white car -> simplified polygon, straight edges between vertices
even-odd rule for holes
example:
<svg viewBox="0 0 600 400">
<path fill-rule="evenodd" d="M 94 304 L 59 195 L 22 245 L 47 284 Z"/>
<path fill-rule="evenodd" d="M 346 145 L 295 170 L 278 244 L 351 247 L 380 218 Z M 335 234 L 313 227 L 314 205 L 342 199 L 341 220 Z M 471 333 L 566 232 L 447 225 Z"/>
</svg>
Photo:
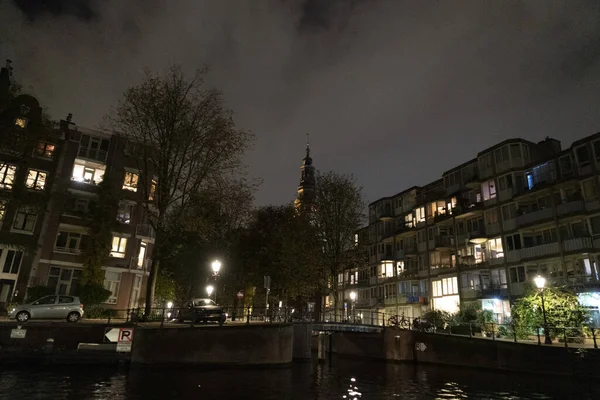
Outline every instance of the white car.
<svg viewBox="0 0 600 400">
<path fill-rule="evenodd" d="M 69 322 L 77 322 L 84 315 L 83 305 L 80 301 L 79 297 L 64 295 L 50 295 L 30 303 L 20 305 L 10 310 L 8 315 L 10 319 L 15 319 L 19 322 L 25 322 L 31 319 L 65 319 Z"/>
</svg>

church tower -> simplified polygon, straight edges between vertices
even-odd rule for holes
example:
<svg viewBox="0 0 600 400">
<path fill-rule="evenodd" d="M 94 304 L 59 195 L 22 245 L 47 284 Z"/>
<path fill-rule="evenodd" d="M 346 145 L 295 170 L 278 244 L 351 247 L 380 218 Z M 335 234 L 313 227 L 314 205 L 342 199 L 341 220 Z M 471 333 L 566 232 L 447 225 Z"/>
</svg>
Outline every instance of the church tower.
<svg viewBox="0 0 600 400">
<path fill-rule="evenodd" d="M 296 210 L 300 211 L 307 208 L 312 208 L 316 193 L 316 184 L 314 167 L 312 164 L 312 160 L 310 153 L 309 134 L 307 133 L 306 155 L 301 166 L 301 177 L 297 192 L 297 197 L 294 203 Z"/>
</svg>

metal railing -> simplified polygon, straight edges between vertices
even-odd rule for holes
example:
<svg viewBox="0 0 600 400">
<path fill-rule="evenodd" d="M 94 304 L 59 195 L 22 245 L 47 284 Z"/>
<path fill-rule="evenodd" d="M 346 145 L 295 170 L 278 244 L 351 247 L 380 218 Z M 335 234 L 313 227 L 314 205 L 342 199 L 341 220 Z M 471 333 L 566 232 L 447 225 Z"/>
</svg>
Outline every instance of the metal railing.
<svg viewBox="0 0 600 400">
<path fill-rule="evenodd" d="M 598 349 L 598 341 L 600 341 L 600 328 L 589 326 L 572 327 L 564 326 L 560 327 L 550 326 L 546 329 L 541 326 L 525 326 L 512 324 L 505 324 L 493 322 L 480 322 L 462 323 L 439 321 L 429 321 L 420 317 L 410 318 L 395 315 L 388 318 L 387 325 L 396 328 L 445 335 L 450 335 L 482 339 L 503 341 L 507 342 L 546 345 L 557 344 L 566 347 L 587 347 Z"/>
</svg>

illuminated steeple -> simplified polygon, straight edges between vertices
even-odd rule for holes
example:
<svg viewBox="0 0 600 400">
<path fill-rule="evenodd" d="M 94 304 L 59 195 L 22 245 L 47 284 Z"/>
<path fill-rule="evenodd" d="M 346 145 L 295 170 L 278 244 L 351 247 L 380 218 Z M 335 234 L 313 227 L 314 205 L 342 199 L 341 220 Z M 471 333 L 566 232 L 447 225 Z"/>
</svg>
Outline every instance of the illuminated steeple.
<svg viewBox="0 0 600 400">
<path fill-rule="evenodd" d="M 310 155 L 309 133 L 306 134 L 307 139 L 306 148 L 306 155 L 303 160 L 301 168 L 301 174 L 300 185 L 298 186 L 297 197 L 294 203 L 296 209 L 300 210 L 309 206 L 313 203 L 315 196 L 316 186 L 314 166 L 312 164 L 312 159 Z"/>
</svg>

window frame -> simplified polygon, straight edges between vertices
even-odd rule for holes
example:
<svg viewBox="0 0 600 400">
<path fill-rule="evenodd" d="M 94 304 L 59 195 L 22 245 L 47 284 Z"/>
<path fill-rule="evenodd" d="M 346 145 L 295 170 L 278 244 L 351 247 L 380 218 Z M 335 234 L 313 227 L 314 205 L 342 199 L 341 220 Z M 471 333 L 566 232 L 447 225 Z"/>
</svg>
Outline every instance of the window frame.
<svg viewBox="0 0 600 400">
<path fill-rule="evenodd" d="M 43 170 L 33 168 L 29 168 L 26 180 L 25 185 L 28 189 L 36 191 L 41 191 L 45 190 L 48 177 L 48 172 Z M 40 177 L 43 177 L 42 184 L 41 186 L 39 185 Z M 31 182 L 32 174 L 35 176 Z"/>
<path fill-rule="evenodd" d="M 128 237 L 123 236 L 113 235 L 111 247 L 110 257 L 117 258 L 125 258 L 127 247 Z M 116 244 L 115 248 L 115 240 L 117 240 Z M 122 247 L 122 252 L 121 250 Z"/>
<path fill-rule="evenodd" d="M 139 183 L 140 176 L 139 172 L 125 171 L 125 175 L 124 176 L 122 189 L 134 192 L 137 192 Z"/>
<path fill-rule="evenodd" d="M 0 189 L 11 190 L 14 186 L 15 179 L 17 170 L 17 166 L 13 164 L 5 163 L 0 164 Z M 10 171 L 13 174 L 9 174 Z"/>
<path fill-rule="evenodd" d="M 39 211 L 32 207 L 21 207 L 16 211 L 15 216 L 13 220 L 12 229 L 14 231 L 25 232 L 29 232 L 33 233 L 35 229 L 38 215 Z M 28 218 L 33 216 L 33 220 L 31 230 L 20 228 L 27 225 Z M 16 222 L 17 224 L 17 219 L 20 215 L 24 215 L 23 222 L 19 227 L 15 227 Z"/>
</svg>

